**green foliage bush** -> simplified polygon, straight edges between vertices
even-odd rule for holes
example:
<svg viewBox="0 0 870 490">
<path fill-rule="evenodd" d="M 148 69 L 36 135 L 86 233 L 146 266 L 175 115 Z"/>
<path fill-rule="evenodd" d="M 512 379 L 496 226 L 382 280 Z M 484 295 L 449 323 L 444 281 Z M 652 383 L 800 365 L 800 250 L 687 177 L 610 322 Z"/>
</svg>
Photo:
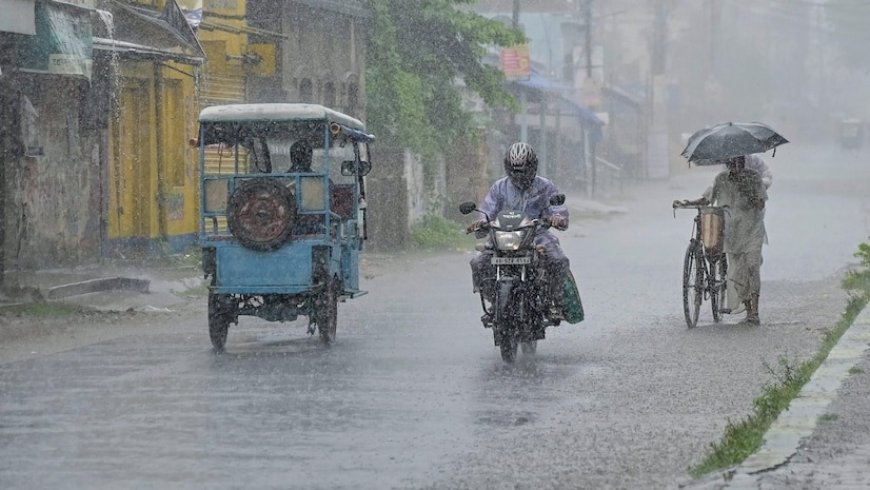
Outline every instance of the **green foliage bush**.
<svg viewBox="0 0 870 490">
<path fill-rule="evenodd" d="M 503 87 L 504 76 L 498 67 L 482 62 L 490 47 L 514 45 L 526 41 L 522 32 L 470 11 L 466 6 L 472 0 L 433 0 L 409 6 L 407 0 L 372 0 L 375 22 L 373 34 L 368 44 L 366 72 L 367 126 L 376 135 L 381 145 L 409 148 L 423 157 L 424 166 L 435 160 L 435 156 L 471 134 L 472 115 L 463 108 L 463 90 L 477 95 L 489 106 L 517 110 L 516 100 Z M 464 90 L 457 85 L 457 80 L 464 81 Z"/>
<path fill-rule="evenodd" d="M 854 255 L 861 260 L 860 269 L 849 272 L 843 283 L 843 287 L 851 292 L 864 296 L 866 298 L 870 298 L 870 243 L 863 243 L 859 245 L 858 250 Z"/>
<path fill-rule="evenodd" d="M 464 225 L 434 213 L 430 213 L 424 216 L 411 227 L 411 234 L 414 246 L 419 249 L 430 250 L 445 249 L 472 249 L 474 245 L 474 239 L 464 233 Z"/>
</svg>

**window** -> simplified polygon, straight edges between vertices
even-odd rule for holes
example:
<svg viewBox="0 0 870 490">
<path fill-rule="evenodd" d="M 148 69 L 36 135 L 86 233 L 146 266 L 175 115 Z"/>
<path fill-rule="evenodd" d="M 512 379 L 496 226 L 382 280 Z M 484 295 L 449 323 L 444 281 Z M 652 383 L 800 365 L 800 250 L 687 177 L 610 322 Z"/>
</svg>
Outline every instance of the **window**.
<svg viewBox="0 0 870 490">
<path fill-rule="evenodd" d="M 299 91 L 299 100 L 302 102 L 310 103 L 314 102 L 313 85 L 310 79 L 305 78 L 300 82 Z"/>
</svg>

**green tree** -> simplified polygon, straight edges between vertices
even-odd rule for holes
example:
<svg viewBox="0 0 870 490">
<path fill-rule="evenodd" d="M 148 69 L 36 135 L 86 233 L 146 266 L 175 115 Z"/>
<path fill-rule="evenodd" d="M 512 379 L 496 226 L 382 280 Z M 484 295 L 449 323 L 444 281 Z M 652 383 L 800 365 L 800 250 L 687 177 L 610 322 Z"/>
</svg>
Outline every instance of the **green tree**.
<svg viewBox="0 0 870 490">
<path fill-rule="evenodd" d="M 375 29 L 368 48 L 366 81 L 367 97 L 367 124 L 384 144 L 410 148 L 428 158 L 439 153 L 439 145 L 450 146 L 469 133 L 471 115 L 462 108 L 462 94 L 455 81 L 463 80 L 467 89 L 479 95 L 488 106 L 514 109 L 516 104 L 512 96 L 502 88 L 503 75 L 498 68 L 482 63 L 488 47 L 513 45 L 525 41 L 521 32 L 462 8 L 462 4 L 471 4 L 475 0 L 372 0 L 375 13 Z"/>
</svg>

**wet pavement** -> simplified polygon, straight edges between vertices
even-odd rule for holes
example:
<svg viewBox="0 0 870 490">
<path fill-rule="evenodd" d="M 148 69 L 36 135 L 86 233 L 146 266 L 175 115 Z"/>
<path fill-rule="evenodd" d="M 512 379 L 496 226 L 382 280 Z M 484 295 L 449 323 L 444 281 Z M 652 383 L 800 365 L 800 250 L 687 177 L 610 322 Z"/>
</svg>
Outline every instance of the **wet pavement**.
<svg viewBox="0 0 870 490">
<path fill-rule="evenodd" d="M 801 360 L 813 355 L 824 332 L 835 324 L 846 302 L 838 280 L 856 247 L 870 232 L 866 190 L 870 172 L 857 161 L 839 162 L 849 177 L 818 172 L 815 154 L 800 158 L 784 151 L 770 161 L 775 177 L 767 219 L 771 245 L 765 248 L 760 328 L 740 324 L 732 317 L 717 325 L 705 310 L 697 328 L 687 331 L 679 302 L 682 256 L 692 227 L 688 211 L 673 217 L 671 200 L 698 196 L 713 178 L 706 168 L 638 188 L 617 204 L 627 212 L 575 223 L 561 237 L 586 306 L 587 321 L 550 330 L 534 358 L 522 357 L 513 367 L 502 363 L 489 331 L 479 326 L 479 301 L 471 294 L 467 253 L 369 256 L 363 287 L 371 294 L 340 305 L 338 343 L 328 348 L 304 334 L 304 322 L 283 325 L 247 318 L 231 328 L 225 355 L 212 354 L 206 329 L 204 302 L 169 289 L 180 302 L 112 317 L 66 319 L 58 341 L 18 339 L 0 348 L 0 488 L 190 488 L 662 488 L 685 481 L 687 468 L 701 460 L 709 443 L 720 439 L 726 420 L 746 416 L 769 376 L 764 366 L 782 355 Z"/>
</svg>

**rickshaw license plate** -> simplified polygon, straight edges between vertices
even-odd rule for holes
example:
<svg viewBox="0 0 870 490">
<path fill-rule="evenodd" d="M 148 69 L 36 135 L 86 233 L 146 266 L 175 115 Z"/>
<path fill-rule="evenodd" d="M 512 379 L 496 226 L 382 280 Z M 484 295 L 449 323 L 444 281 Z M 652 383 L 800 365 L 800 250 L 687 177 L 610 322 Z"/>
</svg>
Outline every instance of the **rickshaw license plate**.
<svg viewBox="0 0 870 490">
<path fill-rule="evenodd" d="M 492 265 L 525 265 L 531 263 L 531 257 L 492 257 L 491 262 Z"/>
</svg>

